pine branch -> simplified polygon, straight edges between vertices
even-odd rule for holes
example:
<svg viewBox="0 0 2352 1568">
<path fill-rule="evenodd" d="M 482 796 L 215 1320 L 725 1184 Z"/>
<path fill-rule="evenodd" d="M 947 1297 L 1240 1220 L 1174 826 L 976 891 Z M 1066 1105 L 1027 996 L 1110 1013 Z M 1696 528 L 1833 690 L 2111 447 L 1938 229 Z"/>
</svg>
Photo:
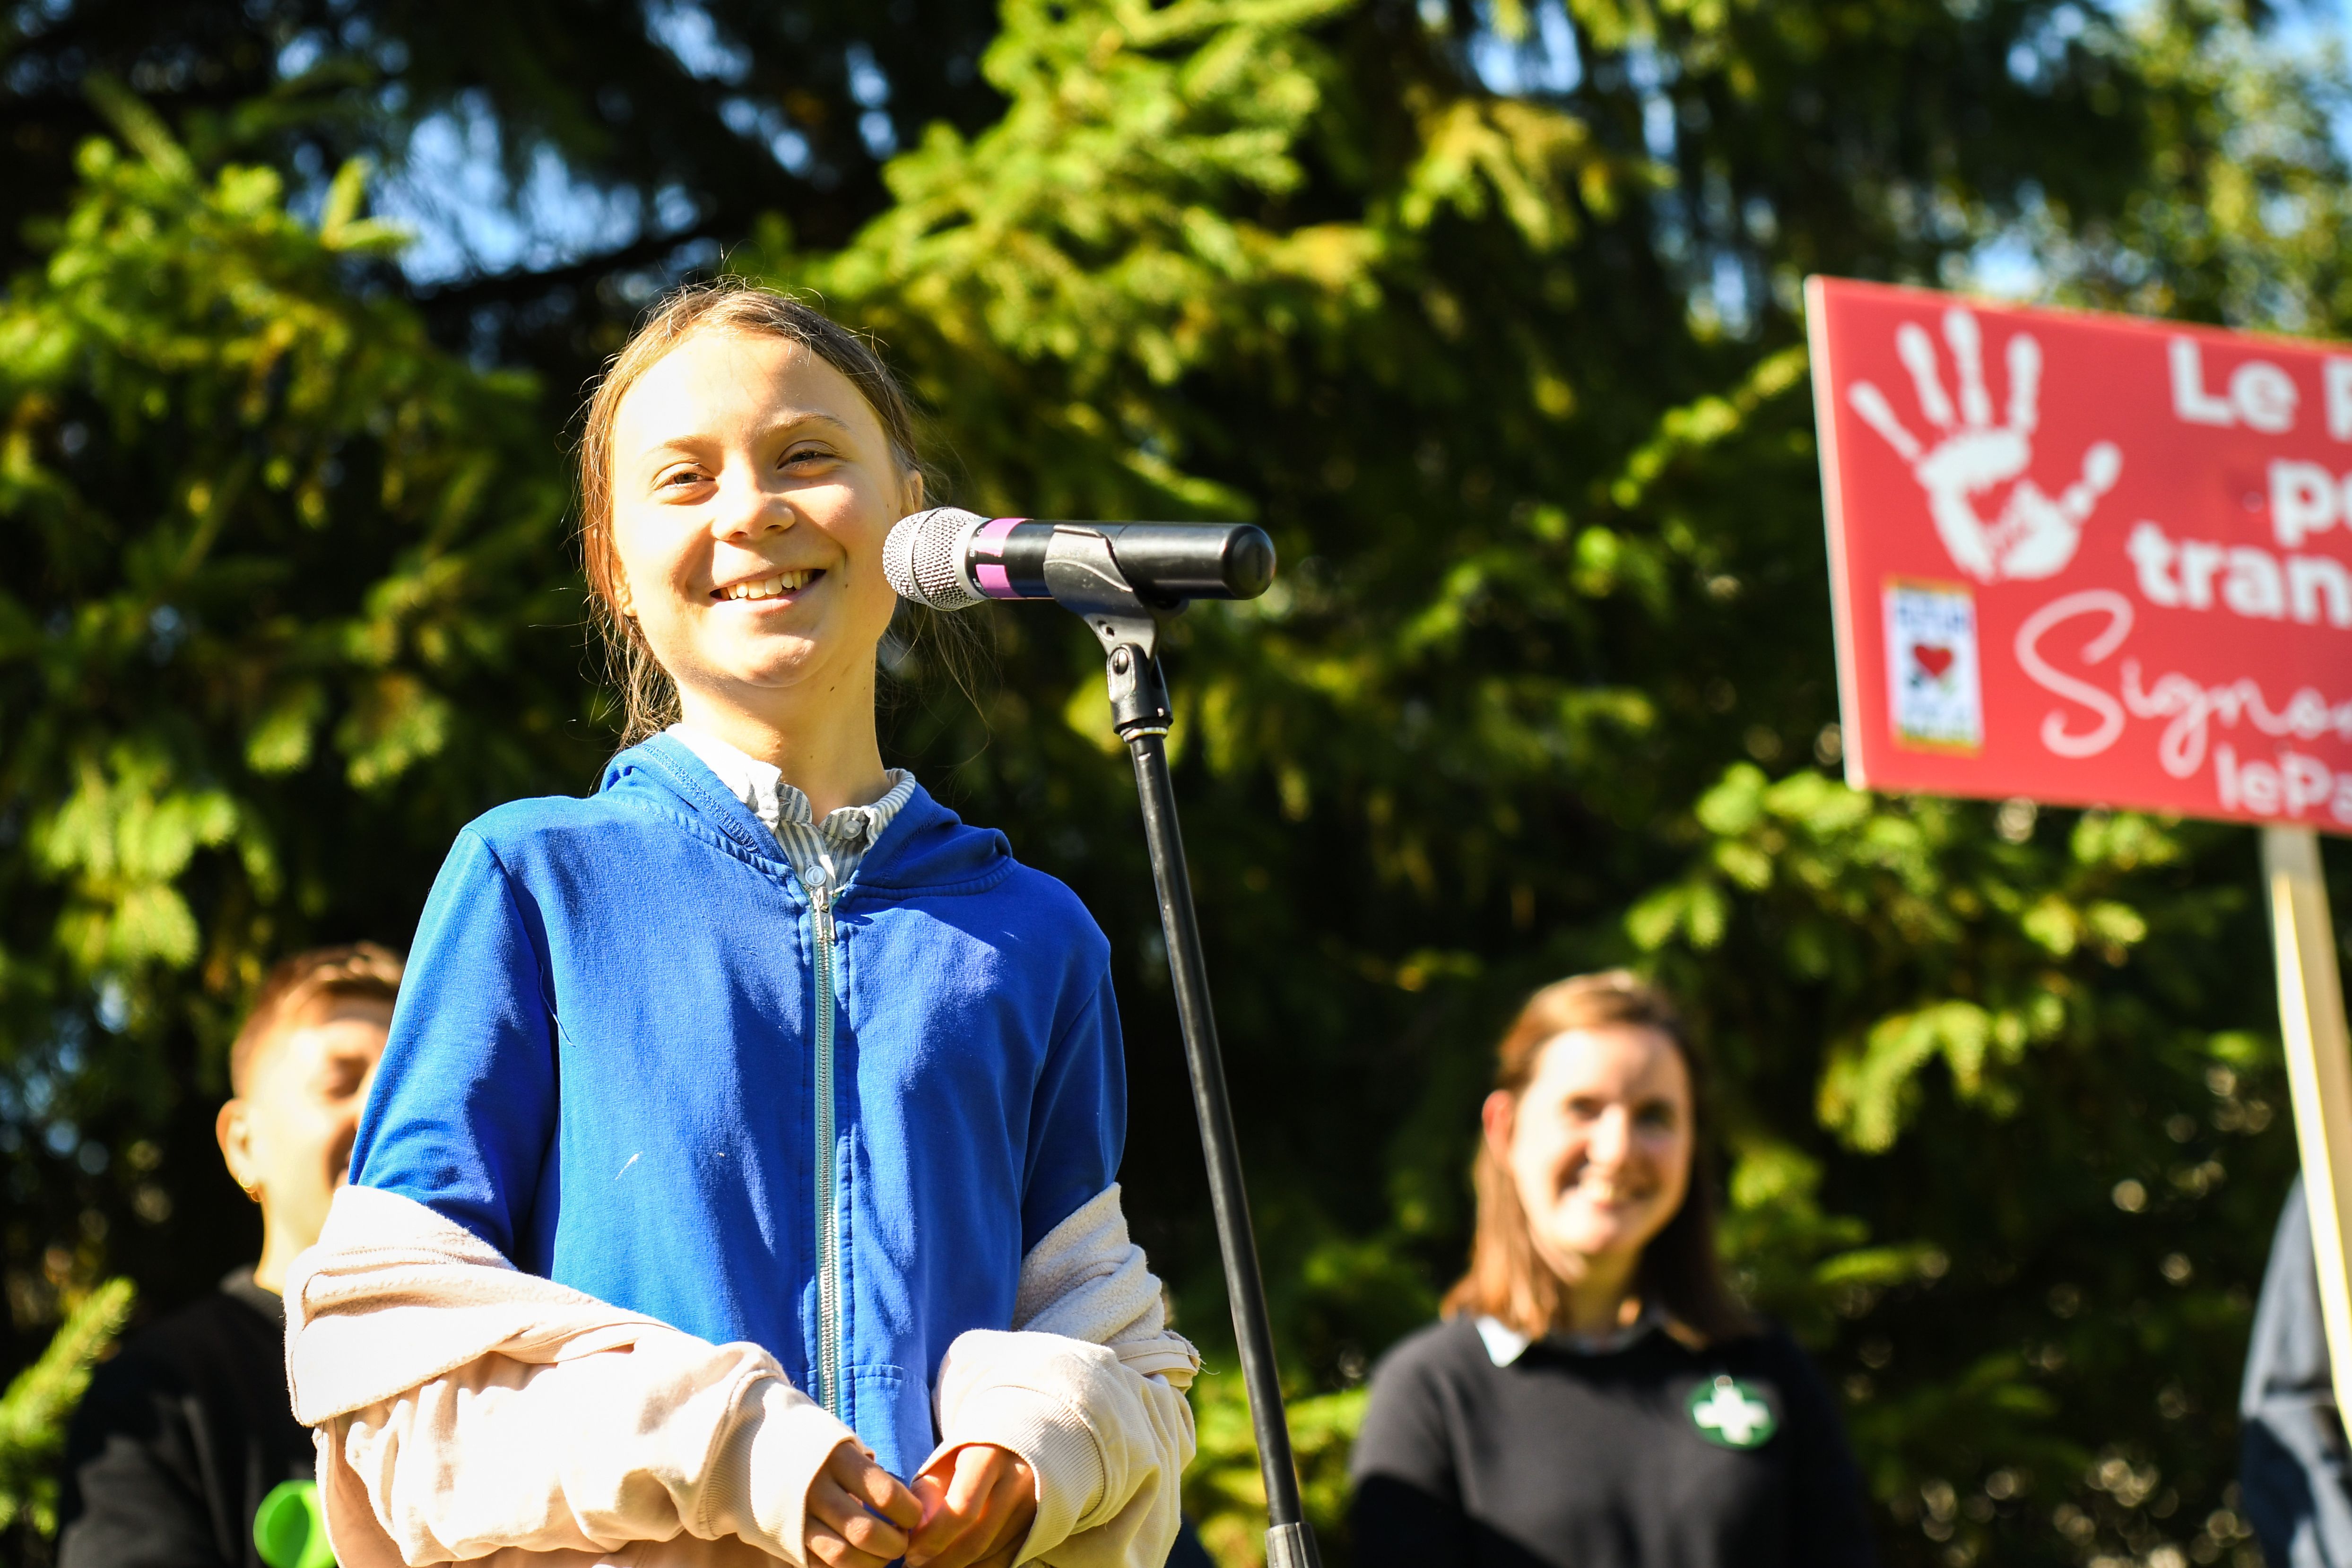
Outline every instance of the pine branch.
<svg viewBox="0 0 2352 1568">
<path fill-rule="evenodd" d="M 55 1529 L 55 1461 L 62 1447 L 66 1424 L 88 1386 L 93 1366 L 121 1333 L 131 1313 L 136 1294 L 131 1281 L 118 1277 L 92 1291 L 72 1310 L 39 1358 L 14 1379 L 0 1400 L 0 1530 L 26 1516 L 44 1535 Z"/>
</svg>

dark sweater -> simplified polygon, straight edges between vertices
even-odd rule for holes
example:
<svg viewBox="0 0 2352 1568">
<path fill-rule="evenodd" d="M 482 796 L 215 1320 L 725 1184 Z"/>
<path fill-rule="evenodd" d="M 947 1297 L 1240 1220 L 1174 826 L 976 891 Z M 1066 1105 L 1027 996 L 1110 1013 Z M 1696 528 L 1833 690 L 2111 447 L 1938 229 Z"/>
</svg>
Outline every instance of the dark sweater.
<svg viewBox="0 0 2352 1568">
<path fill-rule="evenodd" d="M 1398 1344 L 1376 1368 L 1365 1425 L 1353 1453 L 1352 1539 L 1360 1568 L 1843 1568 L 1873 1561 L 1859 1482 L 1828 1390 L 1802 1352 L 1778 1330 L 1695 1352 L 1659 1331 L 1612 1353 L 1586 1354 L 1538 1341 L 1509 1364 L 1497 1366 L 1468 1318 L 1432 1325 Z"/>
<path fill-rule="evenodd" d="M 224 1281 L 222 1290 L 152 1323 L 98 1370 L 68 1431 L 59 1513 L 58 1568 L 263 1568 L 252 1540 L 252 1520 L 264 1496 L 281 1482 L 314 1475 L 314 1448 L 310 1433 L 293 1419 L 284 1365 L 284 1304 L 241 1270 Z"/>
</svg>

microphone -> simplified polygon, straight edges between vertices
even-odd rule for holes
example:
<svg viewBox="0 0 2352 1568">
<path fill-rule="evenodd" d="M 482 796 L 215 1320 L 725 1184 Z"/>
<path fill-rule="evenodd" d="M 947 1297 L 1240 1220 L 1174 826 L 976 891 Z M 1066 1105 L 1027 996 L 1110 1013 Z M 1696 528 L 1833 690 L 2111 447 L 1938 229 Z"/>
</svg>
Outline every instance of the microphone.
<svg viewBox="0 0 2352 1568">
<path fill-rule="evenodd" d="M 896 523 L 885 540 L 884 567 L 887 580 L 901 596 L 938 611 L 961 611 L 990 600 L 1057 599 L 1085 615 L 1097 606 L 1099 590 L 1118 584 L 1149 607 L 1171 610 L 1194 598 L 1247 600 L 1265 592 L 1276 572 L 1276 554 L 1270 537 L 1255 525 L 1200 523 L 1075 523 L 1013 517 L 990 518 L 961 508 L 941 507 L 915 513 Z M 1072 571 L 1082 572 L 1093 592 L 1074 591 Z"/>
</svg>

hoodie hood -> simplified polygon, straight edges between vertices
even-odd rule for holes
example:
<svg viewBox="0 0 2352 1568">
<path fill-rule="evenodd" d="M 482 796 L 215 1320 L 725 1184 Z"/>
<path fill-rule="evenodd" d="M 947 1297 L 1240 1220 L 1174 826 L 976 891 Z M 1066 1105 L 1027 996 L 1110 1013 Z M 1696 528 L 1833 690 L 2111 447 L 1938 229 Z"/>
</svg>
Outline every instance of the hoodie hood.
<svg viewBox="0 0 2352 1568">
<path fill-rule="evenodd" d="M 984 892 L 1001 883 L 1015 868 L 1008 840 L 997 830 L 971 827 L 940 803 L 918 782 L 913 794 L 869 850 L 842 895 L 845 900 Z M 664 734 L 617 753 L 605 768 L 597 793 L 617 803 L 643 804 L 688 815 L 790 883 L 793 875 L 773 835 L 742 802 L 724 788 L 690 749 Z"/>
</svg>

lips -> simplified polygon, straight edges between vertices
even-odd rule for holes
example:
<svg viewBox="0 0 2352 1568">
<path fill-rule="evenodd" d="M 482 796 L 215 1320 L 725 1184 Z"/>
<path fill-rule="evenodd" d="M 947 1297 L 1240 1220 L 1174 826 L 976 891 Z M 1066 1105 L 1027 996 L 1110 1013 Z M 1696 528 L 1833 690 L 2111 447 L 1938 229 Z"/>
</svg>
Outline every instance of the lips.
<svg viewBox="0 0 2352 1568">
<path fill-rule="evenodd" d="M 1598 1207 L 1614 1208 L 1626 1207 L 1644 1201 L 1652 1195 L 1647 1187 L 1638 1188 L 1623 1182 L 1603 1178 L 1585 1177 L 1568 1188 L 1568 1195 L 1580 1197 Z"/>
<path fill-rule="evenodd" d="M 756 601 L 781 598 L 798 591 L 822 575 L 822 570 L 814 568 L 776 573 L 761 578 L 740 581 L 715 590 L 712 597 L 722 601 Z"/>
</svg>

